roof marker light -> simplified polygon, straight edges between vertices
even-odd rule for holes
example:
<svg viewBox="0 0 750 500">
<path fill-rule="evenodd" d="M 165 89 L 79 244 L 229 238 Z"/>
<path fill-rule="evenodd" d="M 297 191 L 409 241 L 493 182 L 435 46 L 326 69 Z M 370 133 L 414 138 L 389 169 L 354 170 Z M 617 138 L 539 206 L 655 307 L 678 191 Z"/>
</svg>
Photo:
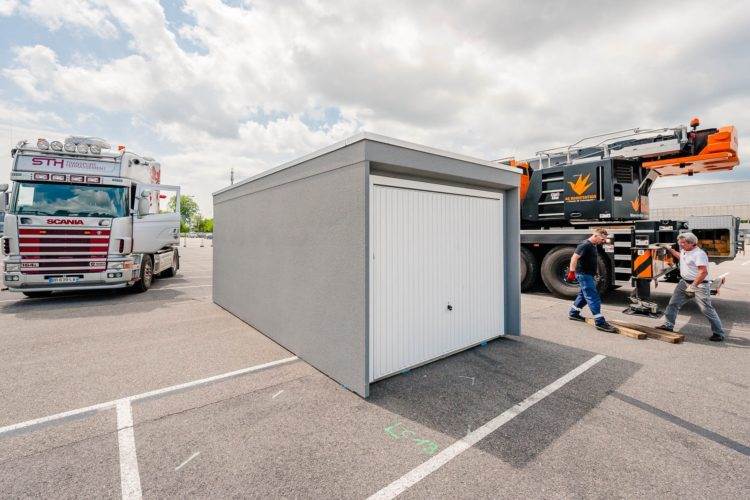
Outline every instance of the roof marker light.
<svg viewBox="0 0 750 500">
<path fill-rule="evenodd" d="M 76 144 L 72 142 L 68 141 L 66 141 L 64 145 L 64 148 L 66 152 L 71 152 L 71 153 L 76 151 Z"/>
<path fill-rule="evenodd" d="M 59 151 L 58 152 L 63 150 L 63 143 L 62 143 L 59 141 L 52 141 L 50 144 L 50 148 L 55 151 Z"/>
<path fill-rule="evenodd" d="M 66 181 L 66 175 L 64 174 L 52 174 L 51 176 L 51 180 L 56 181 Z"/>
<path fill-rule="evenodd" d="M 88 146 L 85 144 L 78 144 L 76 147 L 77 152 L 80 153 L 87 153 L 88 151 Z"/>
<path fill-rule="evenodd" d="M 43 138 L 39 138 L 37 142 L 37 148 L 43 150 L 48 150 L 50 146 L 48 141 L 47 140 Z"/>
<path fill-rule="evenodd" d="M 71 175 L 70 177 L 70 181 L 73 182 L 85 182 L 85 177 L 82 175 Z"/>
<path fill-rule="evenodd" d="M 90 152 L 97 155 L 101 153 L 101 146 L 100 146 L 96 144 L 93 144 L 89 146 Z"/>
</svg>

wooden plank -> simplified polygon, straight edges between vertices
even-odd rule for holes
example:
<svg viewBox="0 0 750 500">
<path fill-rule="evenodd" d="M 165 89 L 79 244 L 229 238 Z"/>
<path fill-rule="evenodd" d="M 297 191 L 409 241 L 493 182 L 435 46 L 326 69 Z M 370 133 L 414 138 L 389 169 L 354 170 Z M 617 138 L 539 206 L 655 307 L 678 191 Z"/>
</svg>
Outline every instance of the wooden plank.
<svg viewBox="0 0 750 500">
<path fill-rule="evenodd" d="M 617 326 L 617 333 L 624 336 L 641 340 L 646 339 L 647 335 L 646 333 L 624 326 Z M 586 318 L 586 323 L 595 326 L 595 320 L 592 318 Z"/>
<path fill-rule="evenodd" d="M 618 320 L 612 320 L 609 322 L 621 327 L 628 328 L 645 333 L 647 337 L 670 343 L 680 343 L 684 341 L 684 335 L 677 333 L 661 330 L 644 325 L 626 322 Z"/>
</svg>

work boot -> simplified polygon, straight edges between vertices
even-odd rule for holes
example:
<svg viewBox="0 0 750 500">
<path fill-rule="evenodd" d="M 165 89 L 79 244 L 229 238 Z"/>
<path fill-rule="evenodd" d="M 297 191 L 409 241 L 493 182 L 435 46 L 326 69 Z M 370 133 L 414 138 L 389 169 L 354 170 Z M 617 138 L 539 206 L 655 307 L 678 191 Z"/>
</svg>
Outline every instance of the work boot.
<svg viewBox="0 0 750 500">
<path fill-rule="evenodd" d="M 607 322 L 606 320 L 602 320 L 602 321 L 596 323 L 595 325 L 597 329 L 603 331 L 611 333 L 617 333 L 617 329 L 612 325 Z"/>
<path fill-rule="evenodd" d="M 572 320 L 578 321 L 585 322 L 585 318 L 577 311 L 574 311 L 569 313 L 569 319 Z"/>
<path fill-rule="evenodd" d="M 716 334 L 712 334 L 712 336 L 710 336 L 708 340 L 716 342 L 720 342 L 724 340 L 724 337 L 721 336 Z"/>
<path fill-rule="evenodd" d="M 656 329 L 663 330 L 669 332 L 673 332 L 673 328 L 665 324 L 664 324 L 657 326 Z"/>
</svg>

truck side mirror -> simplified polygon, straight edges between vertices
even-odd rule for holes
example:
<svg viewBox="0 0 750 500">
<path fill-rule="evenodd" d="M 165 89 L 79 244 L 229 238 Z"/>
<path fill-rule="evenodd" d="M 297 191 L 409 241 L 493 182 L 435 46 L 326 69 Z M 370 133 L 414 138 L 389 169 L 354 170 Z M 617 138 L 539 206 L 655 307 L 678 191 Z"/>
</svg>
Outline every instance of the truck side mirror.
<svg viewBox="0 0 750 500">
<path fill-rule="evenodd" d="M 138 218 L 142 218 L 144 216 L 149 214 L 150 208 L 150 202 L 149 198 L 151 194 L 151 190 L 143 190 L 141 193 L 137 203 L 137 214 Z"/>
<path fill-rule="evenodd" d="M 0 185 L 0 193 L 3 193 L 7 191 L 9 187 L 9 185 L 5 183 L 1 184 Z"/>
</svg>

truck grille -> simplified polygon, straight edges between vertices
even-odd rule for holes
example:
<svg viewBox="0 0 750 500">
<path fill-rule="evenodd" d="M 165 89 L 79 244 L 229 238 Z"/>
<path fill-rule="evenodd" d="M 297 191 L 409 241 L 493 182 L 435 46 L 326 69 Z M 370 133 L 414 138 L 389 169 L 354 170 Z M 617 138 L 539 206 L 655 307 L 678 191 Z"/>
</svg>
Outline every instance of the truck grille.
<svg viewBox="0 0 750 500">
<path fill-rule="evenodd" d="M 93 272 L 98 272 L 106 269 L 110 234 L 110 229 L 94 228 L 59 229 L 55 228 L 19 228 L 19 244 L 21 259 L 21 272 L 28 274 L 49 274 Z"/>
</svg>

